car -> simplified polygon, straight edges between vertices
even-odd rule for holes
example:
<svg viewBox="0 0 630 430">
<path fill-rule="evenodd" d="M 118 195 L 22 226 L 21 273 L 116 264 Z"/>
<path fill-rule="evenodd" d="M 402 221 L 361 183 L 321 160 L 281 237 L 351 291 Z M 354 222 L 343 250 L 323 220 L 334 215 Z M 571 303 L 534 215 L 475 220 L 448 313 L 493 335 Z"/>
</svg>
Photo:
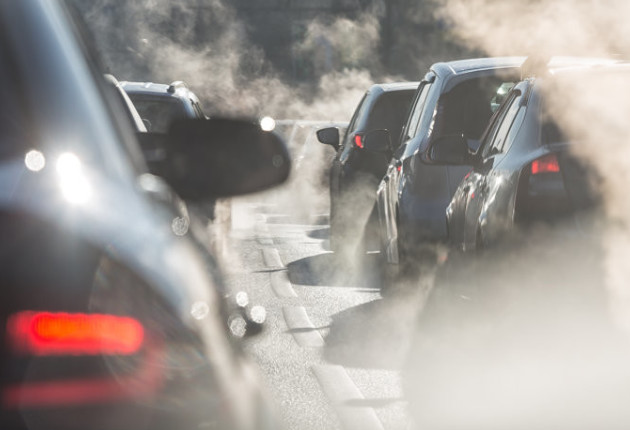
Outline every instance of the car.
<svg viewBox="0 0 630 430">
<path fill-rule="evenodd" d="M 128 94 L 143 120 L 147 122 L 149 131 L 160 132 L 166 132 L 172 121 L 178 118 L 207 118 L 198 98 L 183 81 L 175 81 L 170 84 L 164 84 L 149 82 L 139 82 L 121 81 L 119 86 Z"/>
<path fill-rule="evenodd" d="M 318 139 L 321 143 L 333 146 L 337 152 L 330 169 L 330 246 L 333 251 L 344 253 L 351 256 L 369 249 L 370 240 L 369 236 L 376 219 L 374 209 L 374 195 L 378 182 L 385 172 L 390 154 L 366 151 L 364 147 L 364 138 L 368 133 L 378 130 L 387 130 L 391 136 L 398 136 L 402 129 L 403 123 L 419 82 L 399 82 L 395 83 L 376 84 L 369 88 L 357 106 L 350 122 L 341 141 L 338 128 L 334 127 L 323 128 L 317 132 Z M 391 145 L 386 149 L 392 151 L 396 149 Z M 397 143 L 396 139 L 391 140 Z"/>
<path fill-rule="evenodd" d="M 116 93 L 119 97 L 125 110 L 126 115 L 135 131 L 139 133 L 143 133 L 148 131 L 145 123 L 135 107 L 135 106 L 127 94 L 123 89 L 121 84 L 112 74 L 105 74 L 104 76 L 106 80 L 114 89 Z"/>
<path fill-rule="evenodd" d="M 377 199 L 381 244 L 381 253 L 385 266 L 385 273 L 395 278 L 414 274 L 425 263 L 432 264 L 436 257 L 435 245 L 447 240 L 447 233 L 444 212 L 459 182 L 470 169 L 466 166 L 437 166 L 425 165 L 419 161 L 420 155 L 429 144 L 444 135 L 464 135 L 471 146 L 475 147 L 493 113 L 493 109 L 513 84 L 520 79 L 520 67 L 525 58 L 520 57 L 504 57 L 461 60 L 434 64 L 419 85 L 398 148 L 395 152 L 377 189 Z M 382 151 L 383 144 L 376 141 L 374 147 L 367 145 L 370 150 Z"/>
<path fill-rule="evenodd" d="M 284 181 L 290 172 L 290 160 L 285 145 L 275 133 L 263 130 L 257 121 L 181 119 L 163 136 L 168 162 L 162 179 L 150 173 L 123 105 L 104 78 L 82 23 L 71 3 L 51 0 L 26 0 L 15 3 L 0 3 L 2 62 L 0 69 L 2 159 L 0 197 L 0 277 L 3 281 L 0 303 L 0 429 L 196 429 L 206 427 L 231 429 L 278 428 L 255 370 L 230 330 L 239 328 L 218 292 L 222 279 L 218 264 L 201 250 L 177 212 L 163 196 L 171 191 L 191 201 L 253 192 Z M 217 150 L 224 156 L 216 163 Z"/>
<path fill-rule="evenodd" d="M 627 307 L 622 304 L 627 293 L 627 241 L 626 176 L 622 173 L 626 163 L 629 106 L 625 90 L 630 84 L 630 64 L 575 65 L 558 69 L 546 65 L 530 73 L 512 89 L 485 132 L 479 149 L 471 154 L 462 136 L 446 136 L 425 154 L 428 160 L 473 165 L 473 171 L 460 185 L 449 208 L 449 233 L 453 233 L 454 248 L 438 271 L 433 289 L 419 317 L 404 379 L 415 428 L 477 428 L 559 429 L 628 428 L 630 415 L 624 401 L 629 394 Z"/>
<path fill-rule="evenodd" d="M 163 133 L 168 131 L 169 127 L 177 118 L 207 118 L 199 99 L 184 81 L 175 81 L 169 84 L 165 84 L 149 82 L 141 82 L 121 81 L 120 86 L 130 98 L 147 127 L 148 132 Z M 194 204 L 190 204 L 191 214 L 205 221 L 220 218 L 219 222 L 229 222 L 230 216 L 229 202 L 223 202 L 218 205 L 214 199 Z M 161 148 L 143 148 L 146 157 L 152 158 L 159 155 Z M 218 213 L 222 215 L 217 217 Z"/>
<path fill-rule="evenodd" d="M 546 86 L 569 80 L 590 81 L 593 88 L 599 79 L 630 79 L 627 65 L 599 65 L 567 67 L 552 70 L 549 76 L 526 79 L 513 88 L 484 134 L 480 148 L 474 154 L 464 150 L 460 138 L 453 136 L 444 136 L 441 149 L 431 148 L 427 154 L 429 160 L 472 165 L 472 170 L 459 185 L 446 211 L 450 243 L 454 249 L 470 252 L 490 246 L 507 237 L 516 227 L 524 227 L 541 222 L 554 222 L 573 215 L 577 211 L 597 205 L 598 196 L 592 189 L 598 182 L 592 169 L 587 169 L 585 163 L 572 155 L 571 139 L 552 116 L 554 105 L 542 94 Z M 467 160 L 456 159 L 456 152 Z M 612 101 L 616 95 L 606 94 Z"/>
</svg>

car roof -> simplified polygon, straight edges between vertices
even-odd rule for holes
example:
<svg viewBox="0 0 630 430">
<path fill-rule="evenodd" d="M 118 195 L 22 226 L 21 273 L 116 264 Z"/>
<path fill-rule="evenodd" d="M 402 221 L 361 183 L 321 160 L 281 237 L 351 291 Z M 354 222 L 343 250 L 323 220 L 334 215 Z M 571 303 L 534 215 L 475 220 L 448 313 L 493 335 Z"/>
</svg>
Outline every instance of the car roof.
<svg viewBox="0 0 630 430">
<path fill-rule="evenodd" d="M 557 76 L 561 76 L 575 74 L 593 74 L 595 76 L 608 73 L 625 73 L 630 72 L 630 63 L 623 63 L 619 62 L 615 63 L 613 59 L 610 63 L 580 63 L 569 66 L 559 68 L 551 69 L 550 74 Z"/>
<path fill-rule="evenodd" d="M 150 82 L 143 82 L 121 81 L 120 85 L 127 93 L 134 94 L 151 95 L 164 97 L 165 96 L 169 96 L 177 98 L 189 98 L 195 101 L 199 101 L 194 93 L 188 88 L 184 82 L 180 81 L 176 81 L 170 84 L 165 84 Z"/>
<path fill-rule="evenodd" d="M 410 82 L 404 82 L 382 83 L 374 84 L 371 88 L 378 88 L 385 92 L 396 91 L 411 90 L 415 90 L 419 85 L 419 81 L 414 81 Z"/>
<path fill-rule="evenodd" d="M 509 68 L 520 67 L 525 60 L 526 57 L 489 57 L 487 58 L 482 58 L 459 60 L 444 62 L 439 62 L 432 65 L 431 70 L 439 76 L 464 74 L 468 73 L 501 68 Z"/>
<path fill-rule="evenodd" d="M 142 93 L 152 94 L 159 93 L 167 93 L 169 85 L 165 84 L 156 83 L 150 82 L 139 82 L 121 81 L 120 84 L 127 92 Z"/>
</svg>

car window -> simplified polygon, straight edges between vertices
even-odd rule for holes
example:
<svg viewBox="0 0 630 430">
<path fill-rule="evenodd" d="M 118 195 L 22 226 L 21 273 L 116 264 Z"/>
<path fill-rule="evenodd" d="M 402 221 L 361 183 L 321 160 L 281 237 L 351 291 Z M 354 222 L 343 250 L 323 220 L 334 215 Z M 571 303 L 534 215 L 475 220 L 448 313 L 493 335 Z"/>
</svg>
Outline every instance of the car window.
<svg viewBox="0 0 630 430">
<path fill-rule="evenodd" d="M 417 133 L 420 118 L 426 103 L 427 97 L 432 84 L 427 82 L 423 82 L 418 92 L 418 95 L 415 102 L 407 123 L 404 130 L 404 135 L 402 140 L 408 140 L 414 137 Z"/>
<path fill-rule="evenodd" d="M 133 93 L 129 95 L 142 119 L 147 120 L 150 125 L 149 131 L 154 132 L 163 133 L 167 132 L 170 125 L 174 119 L 187 117 L 184 105 L 177 99 L 166 97 L 156 97 Z"/>
<path fill-rule="evenodd" d="M 508 152 L 519 130 L 525 116 L 526 108 L 524 105 L 521 105 L 521 99 L 520 97 L 515 100 L 514 105 L 518 105 L 518 109 L 516 110 L 516 114 L 511 122 L 508 133 L 502 145 L 499 149 L 502 153 Z"/>
<path fill-rule="evenodd" d="M 440 97 L 436 110 L 433 132 L 433 138 L 444 135 L 463 134 L 469 139 L 478 140 L 481 136 L 494 112 L 493 106 L 497 101 L 497 94 L 514 83 L 495 76 L 486 76 L 467 80 L 457 85 L 451 90 Z"/>
<path fill-rule="evenodd" d="M 503 83 L 497 90 L 494 96 L 491 101 L 491 108 L 493 113 L 497 111 L 501 104 L 506 98 L 510 91 L 517 82 L 508 81 Z"/>
<path fill-rule="evenodd" d="M 494 121 L 484 143 L 482 154 L 484 158 L 503 152 L 503 148 L 510 129 L 519 111 L 520 107 L 521 94 L 520 91 L 514 91 L 509 95 L 507 100 L 497 113 L 497 116 Z"/>
<path fill-rule="evenodd" d="M 343 143 L 344 147 L 353 144 L 348 137 L 352 135 L 356 129 L 358 125 L 358 120 L 364 113 L 368 105 L 366 102 L 368 93 L 366 93 L 361 100 L 349 124 L 345 134 Z"/>
<path fill-rule="evenodd" d="M 383 93 L 377 100 L 369 115 L 367 123 L 366 130 L 370 130 L 385 129 L 389 131 L 392 143 L 395 149 L 400 143 L 400 136 L 403 124 L 407 116 L 412 99 L 416 90 L 400 90 L 402 91 L 389 92 Z"/>
</svg>

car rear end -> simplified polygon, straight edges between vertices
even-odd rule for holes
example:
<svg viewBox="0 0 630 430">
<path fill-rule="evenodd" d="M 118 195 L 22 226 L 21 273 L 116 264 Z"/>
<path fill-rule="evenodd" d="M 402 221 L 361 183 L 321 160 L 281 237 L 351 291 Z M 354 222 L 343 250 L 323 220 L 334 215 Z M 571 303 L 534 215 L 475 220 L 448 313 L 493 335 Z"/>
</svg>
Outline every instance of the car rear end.
<svg viewBox="0 0 630 430">
<path fill-rule="evenodd" d="M 74 231 L 20 210 L 4 208 L 0 214 L 3 241 L 0 250 L 0 276 L 4 281 L 0 309 L 2 353 L 1 371 L 2 379 L 2 429 L 115 429 L 196 428 L 201 424 L 229 422 L 228 416 L 222 416 L 226 400 L 213 377 L 203 344 L 192 327 L 187 327 L 170 300 L 143 276 L 139 276 L 117 252 L 113 244 L 106 250 Z"/>
<path fill-rule="evenodd" d="M 254 373 L 227 333 L 225 309 L 216 289 L 216 273 L 210 272 L 202 253 L 186 231 L 181 230 L 175 210 L 154 197 L 145 180 L 150 179 L 125 113 L 108 103 L 100 69 L 80 34 L 81 26 L 65 3 L 48 0 L 25 0 L 14 3 L 0 2 L 0 143 L 0 280 L 0 428 L 4 430 L 139 429 L 258 428 L 271 426 L 264 398 Z"/>
</svg>

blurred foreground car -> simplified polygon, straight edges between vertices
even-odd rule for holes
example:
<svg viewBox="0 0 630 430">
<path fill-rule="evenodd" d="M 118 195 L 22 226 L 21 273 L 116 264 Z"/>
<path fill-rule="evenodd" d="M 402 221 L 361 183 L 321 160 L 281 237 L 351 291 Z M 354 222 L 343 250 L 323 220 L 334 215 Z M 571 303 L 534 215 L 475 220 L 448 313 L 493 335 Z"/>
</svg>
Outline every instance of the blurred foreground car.
<svg viewBox="0 0 630 430">
<path fill-rule="evenodd" d="M 444 211 L 460 181 L 471 168 L 459 166 L 428 166 L 419 161 L 420 155 L 430 143 L 445 135 L 460 135 L 473 147 L 478 147 L 478 141 L 500 100 L 520 77 L 520 67 L 524 59 L 519 57 L 462 60 L 434 64 L 421 83 L 416 93 L 414 102 L 401 137 L 402 141 L 390 163 L 386 173 L 378 187 L 377 201 L 382 249 L 387 270 L 395 273 L 407 271 L 392 270 L 398 265 L 405 269 L 418 268 L 425 256 L 434 257 L 433 245 L 446 240 L 447 235 Z M 373 151 L 383 151 L 384 143 L 367 141 L 367 148 Z"/>
<path fill-rule="evenodd" d="M 203 253 L 165 195 L 173 191 L 190 200 L 241 194 L 262 189 L 285 180 L 291 167 L 284 144 L 272 133 L 262 131 L 257 123 L 229 120 L 180 120 L 162 138 L 167 154 L 162 169 L 165 181 L 148 173 L 127 115 L 105 82 L 89 47 L 81 21 L 66 3 L 47 0 L 0 2 L 0 22 L 3 30 L 0 73 L 1 113 L 0 219 L 0 277 L 3 281 L 0 304 L 0 340 L 1 428 L 26 430 L 73 429 L 239 429 L 276 428 L 255 372 L 227 328 L 230 317 L 216 287 L 221 281 L 216 264 Z"/>
<path fill-rule="evenodd" d="M 386 169 L 391 152 L 397 149 L 389 142 L 382 154 L 364 150 L 364 138 L 371 132 L 387 130 L 396 146 L 408 110 L 418 83 L 413 81 L 403 83 L 375 84 L 367 91 L 357 107 L 341 142 L 338 128 L 333 127 L 325 128 L 318 131 L 317 135 L 320 142 L 333 146 L 337 152 L 330 171 L 330 241 L 331 249 L 336 252 L 344 250 L 351 254 L 362 251 L 369 245 L 369 233 L 373 230 L 377 219 L 374 210 L 374 192 Z"/>
</svg>

